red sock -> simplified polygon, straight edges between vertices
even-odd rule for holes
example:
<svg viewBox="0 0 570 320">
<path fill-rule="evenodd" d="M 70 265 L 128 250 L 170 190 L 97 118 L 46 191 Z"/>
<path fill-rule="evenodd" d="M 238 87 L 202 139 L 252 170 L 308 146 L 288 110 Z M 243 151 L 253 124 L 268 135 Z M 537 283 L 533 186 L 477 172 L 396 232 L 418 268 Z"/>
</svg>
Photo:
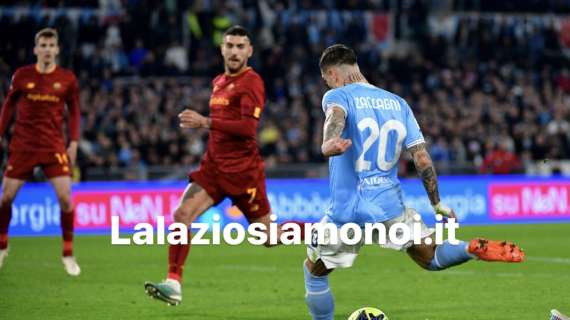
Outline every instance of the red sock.
<svg viewBox="0 0 570 320">
<path fill-rule="evenodd" d="M 183 273 L 184 265 L 187 257 L 190 250 L 190 245 L 191 235 L 188 229 L 188 244 L 169 245 L 169 265 L 167 278 L 175 280 L 181 282 Z"/>
<path fill-rule="evenodd" d="M 0 205 L 0 250 L 4 250 L 7 248 L 8 244 L 8 231 L 11 218 L 12 214 L 12 203 L 4 205 Z"/>
<path fill-rule="evenodd" d="M 66 212 L 61 211 L 61 216 L 60 214 L 61 220 L 61 224 L 63 243 L 63 256 L 65 257 L 69 256 L 73 256 L 73 246 L 74 224 L 75 213 L 73 209 L 71 212 L 64 213 Z"/>
</svg>

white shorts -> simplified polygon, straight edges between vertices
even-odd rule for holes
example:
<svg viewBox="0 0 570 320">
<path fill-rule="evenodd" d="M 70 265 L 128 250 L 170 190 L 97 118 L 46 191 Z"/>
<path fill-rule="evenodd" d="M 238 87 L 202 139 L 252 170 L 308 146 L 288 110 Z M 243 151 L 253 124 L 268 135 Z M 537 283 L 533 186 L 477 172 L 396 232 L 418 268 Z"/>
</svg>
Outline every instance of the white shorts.
<svg viewBox="0 0 570 320">
<path fill-rule="evenodd" d="M 328 243 L 331 235 L 325 232 L 323 243 L 319 243 L 315 246 L 311 245 L 307 245 L 307 253 L 309 260 L 314 263 L 321 259 L 327 269 L 344 268 L 348 268 L 352 266 L 357 256 L 360 249 L 364 244 L 364 235 L 359 243 L 352 245 L 343 244 L 341 240 L 334 244 Z M 391 226 L 397 223 L 403 223 L 413 230 L 414 219 L 414 215 L 418 214 L 417 211 L 411 208 L 408 208 L 399 216 L 388 221 L 382 222 L 386 229 L 385 244 L 381 244 L 382 247 L 400 251 L 404 251 L 413 245 L 413 240 L 400 244 L 393 243 L 388 236 L 388 231 Z M 422 239 L 429 237 L 434 233 L 433 229 L 428 228 L 422 220 L 419 220 Z M 327 223 L 328 220 L 326 216 L 318 223 Z M 378 243 L 379 236 L 376 231 L 374 242 Z"/>
</svg>

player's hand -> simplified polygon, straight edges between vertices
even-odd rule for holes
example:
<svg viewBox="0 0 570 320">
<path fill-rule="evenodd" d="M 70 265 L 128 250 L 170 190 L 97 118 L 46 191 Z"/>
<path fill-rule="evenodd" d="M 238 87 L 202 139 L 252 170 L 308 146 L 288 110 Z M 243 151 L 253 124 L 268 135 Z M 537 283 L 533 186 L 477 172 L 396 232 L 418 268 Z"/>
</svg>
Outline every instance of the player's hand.
<svg viewBox="0 0 570 320">
<path fill-rule="evenodd" d="M 344 153 L 352 144 L 351 140 L 349 139 L 345 139 L 338 137 L 327 140 L 327 141 L 324 142 L 321 148 L 322 152 L 324 156 L 329 157 L 339 155 Z"/>
<path fill-rule="evenodd" d="M 178 115 L 180 122 L 180 128 L 209 128 L 209 121 L 207 117 L 205 117 L 194 111 L 189 109 L 186 109 Z"/>
<path fill-rule="evenodd" d="M 71 166 L 74 166 L 75 164 L 76 159 L 77 155 L 77 149 L 78 145 L 77 141 L 71 141 L 67 149 L 67 153 Z"/>
<path fill-rule="evenodd" d="M 449 218 L 453 218 L 457 220 L 455 212 L 450 208 L 446 205 L 441 202 L 440 201 L 437 205 L 433 205 L 433 208 L 437 216 L 437 214 L 443 215 L 445 223 Z"/>
</svg>

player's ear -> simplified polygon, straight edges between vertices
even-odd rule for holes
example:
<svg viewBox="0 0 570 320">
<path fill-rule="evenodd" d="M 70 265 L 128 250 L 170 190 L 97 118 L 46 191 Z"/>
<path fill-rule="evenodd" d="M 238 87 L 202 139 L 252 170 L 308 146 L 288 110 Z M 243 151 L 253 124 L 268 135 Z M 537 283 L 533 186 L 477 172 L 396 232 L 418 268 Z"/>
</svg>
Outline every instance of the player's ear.
<svg viewBox="0 0 570 320">
<path fill-rule="evenodd" d="M 252 56 L 253 52 L 253 46 L 250 44 L 248 47 L 248 56 L 246 57 L 250 58 Z"/>
<path fill-rule="evenodd" d="M 328 68 L 327 67 L 326 73 L 328 78 L 331 79 L 335 79 L 337 75 L 336 69 L 332 66 Z"/>
<path fill-rule="evenodd" d="M 338 83 L 342 83 L 341 74 L 338 69 L 337 67 L 333 66 L 331 67 L 330 67 L 328 71 L 329 75 L 329 79 L 331 79 L 335 84 Z"/>
</svg>

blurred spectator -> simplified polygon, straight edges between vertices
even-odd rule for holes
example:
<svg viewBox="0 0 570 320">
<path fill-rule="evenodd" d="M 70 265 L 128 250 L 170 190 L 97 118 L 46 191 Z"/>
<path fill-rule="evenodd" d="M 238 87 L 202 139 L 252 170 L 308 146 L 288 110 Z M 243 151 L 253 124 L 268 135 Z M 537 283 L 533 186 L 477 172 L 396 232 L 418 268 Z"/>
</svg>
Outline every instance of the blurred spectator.
<svg viewBox="0 0 570 320">
<path fill-rule="evenodd" d="M 144 46 L 144 44 L 142 40 L 141 39 L 137 39 L 135 43 L 135 47 L 130 51 L 129 56 L 129 60 L 131 65 L 136 69 L 140 69 L 144 62 L 146 57 L 149 52 Z"/>
<path fill-rule="evenodd" d="M 519 157 L 511 151 L 509 151 L 509 147 L 507 143 L 503 142 L 498 144 L 494 149 L 487 154 L 480 169 L 480 173 L 504 174 L 508 174 L 517 173 L 521 172 L 521 163 Z"/>
<path fill-rule="evenodd" d="M 447 172 L 449 167 L 452 155 L 448 147 L 448 143 L 444 138 L 440 137 L 436 142 L 431 145 L 430 151 L 432 159 L 438 171 L 442 171 Z"/>
<path fill-rule="evenodd" d="M 170 46 L 166 51 L 165 58 L 165 65 L 171 67 L 175 69 L 175 73 L 180 74 L 187 72 L 189 67 L 188 60 L 188 56 L 186 48 L 177 42 L 173 42 Z"/>
</svg>

